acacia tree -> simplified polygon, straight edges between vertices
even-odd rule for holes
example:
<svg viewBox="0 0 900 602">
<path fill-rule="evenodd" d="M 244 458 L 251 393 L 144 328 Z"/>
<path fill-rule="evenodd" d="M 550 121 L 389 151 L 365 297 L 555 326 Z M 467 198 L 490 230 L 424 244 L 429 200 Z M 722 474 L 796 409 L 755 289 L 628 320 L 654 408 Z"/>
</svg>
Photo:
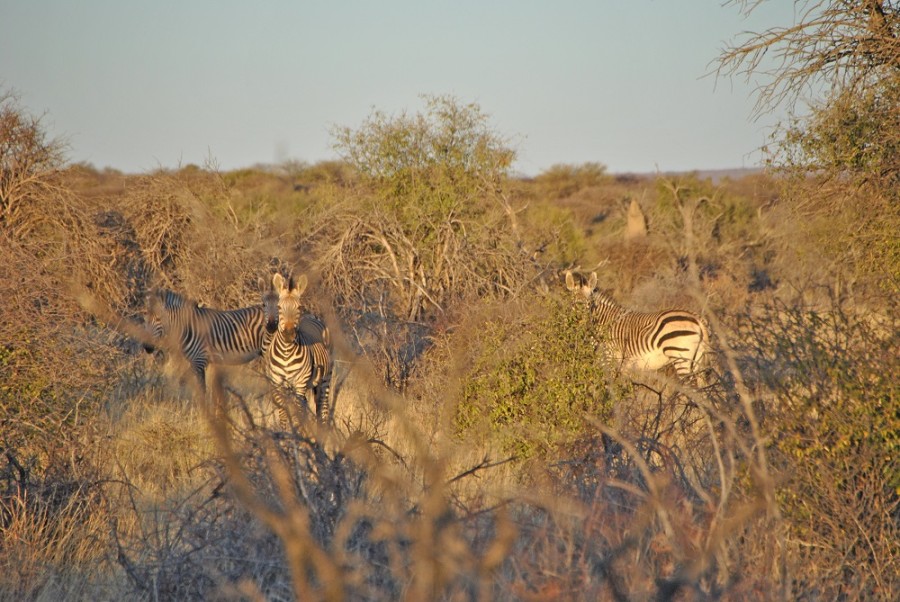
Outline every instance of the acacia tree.
<svg viewBox="0 0 900 602">
<path fill-rule="evenodd" d="M 764 112 L 786 102 L 791 109 L 803 95 L 811 91 L 823 90 L 829 99 L 836 99 L 847 93 L 861 93 L 870 87 L 896 80 L 900 75 L 900 4 L 893 0 L 795 0 L 797 23 L 787 27 L 773 27 L 761 33 L 747 32 L 739 43 L 727 47 L 719 59 L 718 75 L 762 75 L 767 79 L 758 88 L 757 112 Z M 738 5 L 746 15 L 762 4 L 763 0 L 732 0 L 730 4 Z M 763 67 L 766 55 L 774 55 L 773 67 Z"/>
</svg>

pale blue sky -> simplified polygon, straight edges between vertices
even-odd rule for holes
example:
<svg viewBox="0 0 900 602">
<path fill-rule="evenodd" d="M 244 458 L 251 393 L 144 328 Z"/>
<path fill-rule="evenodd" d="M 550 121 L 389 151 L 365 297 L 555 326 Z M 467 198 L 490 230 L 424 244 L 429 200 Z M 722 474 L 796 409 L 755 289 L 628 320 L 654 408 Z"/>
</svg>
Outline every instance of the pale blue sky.
<svg viewBox="0 0 900 602">
<path fill-rule="evenodd" d="M 518 172 L 534 175 L 555 164 L 603 163 L 613 172 L 751 167 L 759 164 L 761 147 L 778 116 L 751 121 L 752 84 L 705 77 L 725 43 L 741 32 L 792 23 L 793 2 L 765 3 L 749 20 L 719 0 L 622 0 L 290 1 L 157 0 L 144 2 L 111 0 L 0 0 L 0 86 L 20 92 L 22 102 L 32 113 L 45 113 L 49 134 L 68 138 L 70 160 L 135 172 L 215 161 L 223 170 L 293 159 L 312 163 L 334 157 L 332 127 L 358 127 L 374 108 L 393 114 L 423 110 L 422 94 L 449 94 L 466 103 L 475 101 L 490 118 L 490 125 L 518 151 Z"/>
</svg>

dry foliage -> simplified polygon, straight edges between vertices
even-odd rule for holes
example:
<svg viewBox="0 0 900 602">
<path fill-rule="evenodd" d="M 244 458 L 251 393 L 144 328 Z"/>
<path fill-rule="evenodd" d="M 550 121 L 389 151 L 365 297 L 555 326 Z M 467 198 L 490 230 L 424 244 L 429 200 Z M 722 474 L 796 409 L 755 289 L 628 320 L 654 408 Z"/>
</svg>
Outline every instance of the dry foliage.
<svg viewBox="0 0 900 602">
<path fill-rule="evenodd" d="M 48 140 L 41 124 L 41 119 L 27 113 L 14 92 L 0 90 L 0 227 L 9 237 L 18 238 L 34 230 L 44 217 L 41 203 L 67 195 L 65 189 L 60 187 L 56 178 L 63 163 L 63 143 L 57 140 Z"/>
</svg>

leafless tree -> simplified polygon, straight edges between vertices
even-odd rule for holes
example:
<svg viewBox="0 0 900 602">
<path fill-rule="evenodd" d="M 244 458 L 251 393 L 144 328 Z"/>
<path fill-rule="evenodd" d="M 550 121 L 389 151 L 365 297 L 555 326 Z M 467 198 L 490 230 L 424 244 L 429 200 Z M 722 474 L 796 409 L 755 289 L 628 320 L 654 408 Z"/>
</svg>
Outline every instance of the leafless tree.
<svg viewBox="0 0 900 602">
<path fill-rule="evenodd" d="M 737 75 L 749 78 L 753 75 L 763 75 L 768 79 L 759 85 L 756 111 L 759 115 L 785 103 L 791 108 L 808 91 L 825 93 L 835 97 L 843 90 L 858 91 L 876 82 L 900 76 L 900 4 L 894 0 L 795 0 L 796 22 L 789 26 L 773 27 L 761 33 L 747 31 L 737 43 L 727 46 L 718 60 L 717 75 Z M 730 4 L 737 5 L 744 14 L 751 14 L 764 0 L 731 0 Z M 766 60 L 774 57 L 770 68 Z"/>
</svg>

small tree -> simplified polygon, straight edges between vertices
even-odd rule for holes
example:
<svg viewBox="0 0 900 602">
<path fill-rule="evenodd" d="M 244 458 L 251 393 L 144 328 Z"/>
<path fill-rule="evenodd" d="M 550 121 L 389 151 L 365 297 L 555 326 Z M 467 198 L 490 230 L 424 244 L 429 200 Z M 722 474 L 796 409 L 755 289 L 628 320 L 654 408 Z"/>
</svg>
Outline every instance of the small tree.
<svg viewBox="0 0 900 602">
<path fill-rule="evenodd" d="M 403 382 L 408 362 L 417 355 L 423 337 L 435 320 L 459 299 L 497 295 L 522 284 L 523 254 L 519 251 L 516 215 L 506 198 L 507 172 L 515 155 L 489 127 L 486 116 L 475 103 L 465 105 L 448 96 L 426 97 L 427 109 L 424 114 L 390 117 L 377 110 L 357 129 L 337 128 L 336 148 L 361 179 L 353 194 L 353 206 L 329 220 L 341 230 L 328 237 L 330 246 L 324 253 L 325 279 L 337 294 L 338 308 L 343 308 L 355 330 L 378 332 L 377 345 L 394 338 L 391 348 L 377 350 L 396 366 L 386 371 L 389 381 Z"/>
<path fill-rule="evenodd" d="M 57 189 L 52 180 L 64 163 L 64 144 L 58 140 L 48 140 L 40 118 L 29 114 L 20 106 L 18 97 L 14 92 L 4 91 L 0 93 L 0 228 L 8 233 L 19 236 L 32 229 L 41 216 L 32 210 L 33 202 L 38 196 L 55 193 Z"/>
</svg>

